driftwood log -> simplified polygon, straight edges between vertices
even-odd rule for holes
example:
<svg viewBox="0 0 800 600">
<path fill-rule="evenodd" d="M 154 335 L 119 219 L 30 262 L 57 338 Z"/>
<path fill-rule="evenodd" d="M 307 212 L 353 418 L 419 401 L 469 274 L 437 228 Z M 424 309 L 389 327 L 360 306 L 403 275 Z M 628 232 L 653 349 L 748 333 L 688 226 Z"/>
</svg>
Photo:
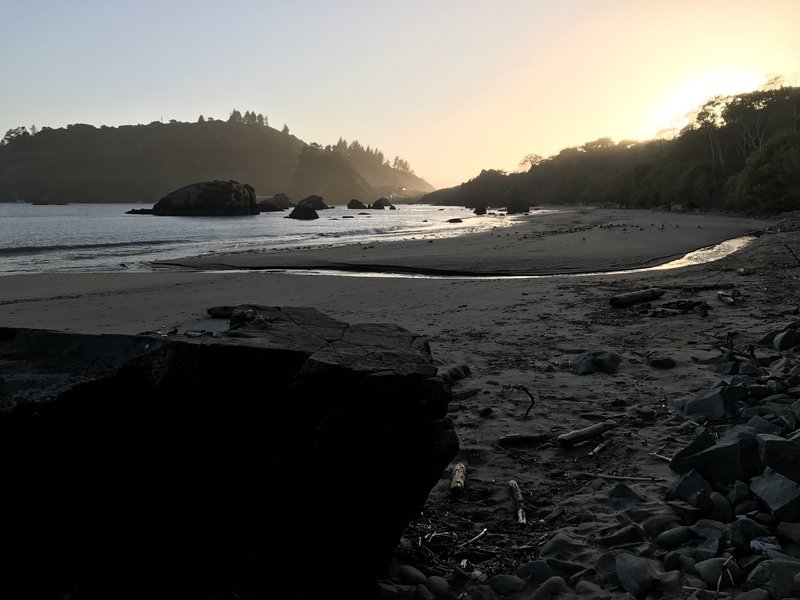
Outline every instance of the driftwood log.
<svg viewBox="0 0 800 600">
<path fill-rule="evenodd" d="M 616 295 L 611 297 L 609 301 L 612 307 L 619 308 L 630 306 L 639 303 L 655 300 L 664 295 L 664 290 L 659 288 L 650 288 Z"/>
<path fill-rule="evenodd" d="M 559 435 L 555 440 L 561 445 L 567 447 L 573 446 L 601 435 L 607 431 L 616 427 L 617 423 L 611 420 L 599 423 L 586 428 L 572 431 Z"/>
<path fill-rule="evenodd" d="M 518 484 L 515 480 L 510 480 L 509 485 L 515 502 L 517 515 L 517 522 L 520 524 L 526 524 L 526 517 L 524 507 L 524 499 L 520 488 Z"/>
<path fill-rule="evenodd" d="M 457 463 L 453 468 L 453 473 L 451 483 L 450 492 L 455 495 L 462 493 L 465 485 L 466 467 L 463 463 Z"/>
</svg>

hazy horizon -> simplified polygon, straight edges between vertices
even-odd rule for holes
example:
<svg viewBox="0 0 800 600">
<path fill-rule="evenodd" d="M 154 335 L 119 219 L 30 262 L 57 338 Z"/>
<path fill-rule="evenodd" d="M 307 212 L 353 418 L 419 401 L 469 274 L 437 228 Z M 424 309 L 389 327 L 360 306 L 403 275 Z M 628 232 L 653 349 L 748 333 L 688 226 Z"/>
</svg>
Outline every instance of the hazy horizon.
<svg viewBox="0 0 800 600">
<path fill-rule="evenodd" d="M 0 17 L 7 26 L 0 41 L 0 74 L 9 92 L 0 97 L 0 135 L 17 126 L 60 127 L 73 123 L 116 126 L 164 120 L 195 121 L 200 114 L 226 120 L 231 109 L 261 111 L 278 130 L 286 123 L 293 134 L 309 143 L 334 144 L 339 136 L 381 149 L 390 158 L 399 154 L 422 177 L 438 188 L 455 185 L 488 168 L 514 170 L 527 152 L 544 155 L 597 138 L 648 140 L 664 129 L 680 128 L 682 116 L 709 96 L 753 90 L 777 74 L 796 86 L 800 75 L 800 38 L 793 29 L 800 20 L 800 3 L 793 0 L 694 3 L 683 0 L 656 5 L 627 0 L 544 2 L 507 1 L 491 7 L 479 2 L 408 3 L 391 7 L 365 2 L 297 2 L 290 5 L 235 1 L 223 7 L 209 2 L 172 2 L 166 7 L 153 1 L 107 3 L 91 0 L 72 2 L 0 0 Z"/>
</svg>

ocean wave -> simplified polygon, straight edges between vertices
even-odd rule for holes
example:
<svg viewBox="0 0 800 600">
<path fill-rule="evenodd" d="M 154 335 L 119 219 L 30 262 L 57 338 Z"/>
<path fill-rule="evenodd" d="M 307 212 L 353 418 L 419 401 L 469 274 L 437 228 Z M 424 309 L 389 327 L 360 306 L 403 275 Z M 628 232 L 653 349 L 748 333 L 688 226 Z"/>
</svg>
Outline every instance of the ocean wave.
<svg viewBox="0 0 800 600">
<path fill-rule="evenodd" d="M 163 246 L 165 245 L 187 243 L 187 240 L 148 240 L 144 241 L 109 242 L 105 243 L 83 244 L 65 244 L 38 246 L 22 246 L 16 247 L 0 248 L 0 256 L 24 255 L 29 254 L 38 254 L 52 252 L 75 250 L 110 249 L 121 249 L 126 247 L 137 248 L 148 246 Z"/>
</svg>

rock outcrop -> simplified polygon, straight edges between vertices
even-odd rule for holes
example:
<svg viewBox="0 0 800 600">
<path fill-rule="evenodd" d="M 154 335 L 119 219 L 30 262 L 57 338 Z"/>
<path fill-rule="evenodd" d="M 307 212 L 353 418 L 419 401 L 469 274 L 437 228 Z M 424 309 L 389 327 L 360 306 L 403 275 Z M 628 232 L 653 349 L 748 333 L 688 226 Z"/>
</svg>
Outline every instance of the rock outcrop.
<svg viewBox="0 0 800 600">
<path fill-rule="evenodd" d="M 354 198 L 349 201 L 347 205 L 348 210 L 349 209 L 354 209 L 363 210 L 367 208 L 360 200 Z"/>
<path fill-rule="evenodd" d="M 323 198 L 318 195 L 311 195 L 304 198 L 297 203 L 297 207 L 308 207 L 312 208 L 317 211 L 332 208 L 325 204 Z"/>
<path fill-rule="evenodd" d="M 168 194 L 162 198 L 154 205 L 152 214 L 160 216 L 242 216 L 259 214 L 259 210 L 254 189 L 249 185 L 233 181 L 222 181 L 217 180 L 190 184 Z"/>
<path fill-rule="evenodd" d="M 445 418 L 450 392 L 437 373 L 426 340 L 394 325 L 343 323 L 309 308 L 217 307 L 212 314 L 231 318 L 216 331 L 184 335 L 96 336 L 26 329 L 0 329 L 0 526 L 6 551 L 0 587 L 6 597 L 55 598 L 68 593 L 88 597 L 134 596 L 153 598 L 211 597 L 232 592 L 245 597 L 314 597 L 322 590 L 331 597 L 365 597 L 363 590 L 374 583 L 374 570 L 388 557 L 410 519 L 419 514 L 429 492 L 457 451 L 458 441 L 451 422 Z"/>
</svg>

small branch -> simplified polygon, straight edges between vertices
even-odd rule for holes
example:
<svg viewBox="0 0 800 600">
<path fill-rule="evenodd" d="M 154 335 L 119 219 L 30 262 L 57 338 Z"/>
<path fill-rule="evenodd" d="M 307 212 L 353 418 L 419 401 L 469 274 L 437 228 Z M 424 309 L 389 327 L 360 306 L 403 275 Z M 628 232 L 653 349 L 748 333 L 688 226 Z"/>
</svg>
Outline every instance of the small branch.
<svg viewBox="0 0 800 600">
<path fill-rule="evenodd" d="M 655 452 L 650 452 L 649 455 L 665 462 L 671 462 L 672 459 L 668 457 L 662 455 Z"/>
<path fill-rule="evenodd" d="M 697 291 L 721 289 L 731 289 L 735 287 L 735 284 L 731 283 L 722 283 L 718 281 L 717 283 L 689 285 L 691 284 L 684 285 L 680 284 L 672 285 L 667 285 L 661 286 L 662 289 L 671 290 L 678 290 Z"/>
<path fill-rule="evenodd" d="M 798 264 L 799 267 L 800 265 L 800 259 L 795 253 L 788 245 L 784 243 L 784 247 L 788 250 Z"/>
<path fill-rule="evenodd" d="M 488 532 L 488 528 L 484 528 L 481 532 L 472 538 L 464 542 L 457 546 L 456 550 L 459 550 L 466 546 L 471 544 L 475 542 L 484 536 Z"/>
<path fill-rule="evenodd" d="M 594 448 L 589 454 L 590 457 L 597 457 L 602 450 L 604 449 L 611 443 L 610 440 L 605 440 Z"/>
<path fill-rule="evenodd" d="M 524 499 L 520 488 L 518 484 L 515 480 L 511 480 L 509 483 L 516 506 L 517 514 L 517 522 L 520 524 L 526 524 L 526 518 L 524 510 Z"/>
<path fill-rule="evenodd" d="M 733 585 L 733 578 L 731 573 L 728 567 L 729 562 L 733 559 L 733 555 L 732 555 L 722 564 L 719 577 L 717 582 L 716 589 L 715 599 L 718 599 L 719 597 L 721 585 L 724 574 L 727 573 L 729 580 L 731 585 Z"/>
<path fill-rule="evenodd" d="M 584 475 L 591 477 L 598 477 L 611 480 L 624 481 L 651 482 L 665 482 L 668 480 L 658 477 L 624 476 L 620 476 L 598 473 L 584 473 Z"/>
<path fill-rule="evenodd" d="M 580 443 L 601 435 L 610 429 L 615 428 L 617 423 L 609 420 L 603 423 L 599 423 L 586 428 L 572 431 L 558 436 L 555 440 L 563 446 L 573 446 Z"/>
<path fill-rule="evenodd" d="M 531 409 L 535 406 L 535 399 L 533 395 L 526 386 L 522 385 L 513 385 L 512 389 L 520 390 L 527 394 L 530 399 L 530 404 L 525 412 L 524 417 L 529 417 Z"/>
</svg>

